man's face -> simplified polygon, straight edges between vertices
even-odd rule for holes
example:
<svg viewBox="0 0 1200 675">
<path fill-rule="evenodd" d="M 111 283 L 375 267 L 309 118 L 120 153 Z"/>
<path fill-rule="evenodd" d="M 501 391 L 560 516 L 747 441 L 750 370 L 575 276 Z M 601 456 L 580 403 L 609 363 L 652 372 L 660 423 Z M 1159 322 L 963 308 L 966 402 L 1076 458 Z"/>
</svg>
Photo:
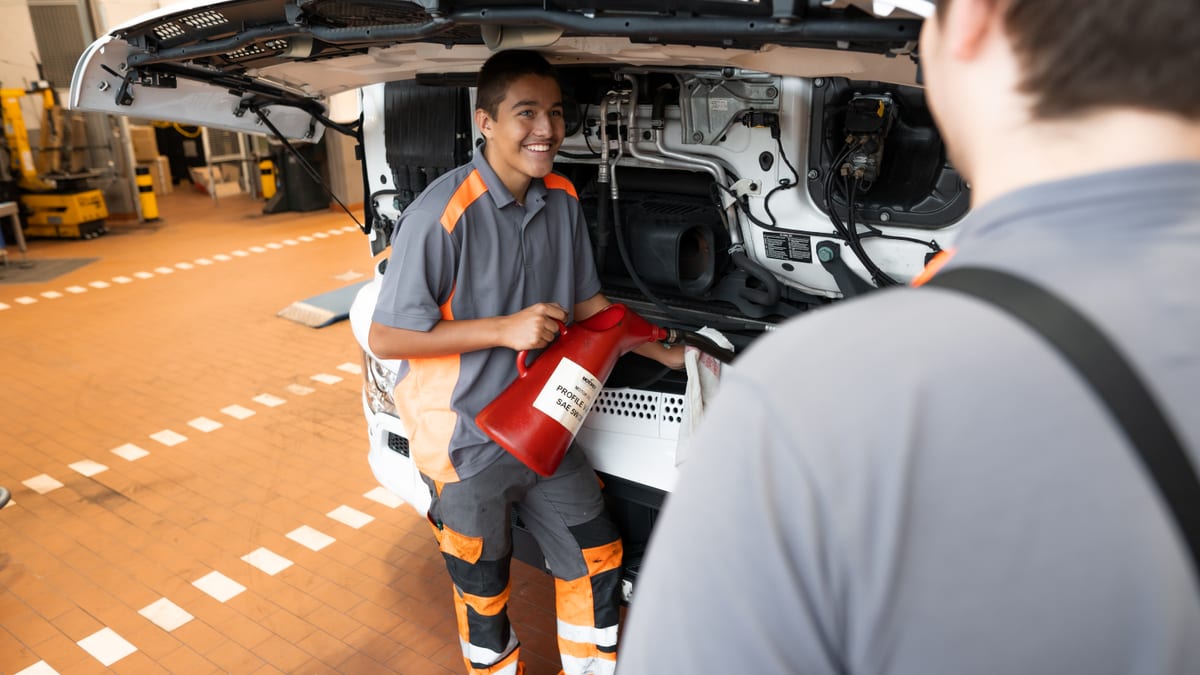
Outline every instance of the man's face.
<svg viewBox="0 0 1200 675">
<path fill-rule="evenodd" d="M 527 185 L 530 179 L 543 177 L 552 171 L 554 158 L 564 138 L 563 104 L 560 88 L 554 79 L 535 75 L 525 75 L 513 81 L 499 105 L 494 119 L 483 110 L 476 111 L 476 122 L 487 141 L 485 153 L 489 163 L 510 190 L 516 185 Z"/>
</svg>

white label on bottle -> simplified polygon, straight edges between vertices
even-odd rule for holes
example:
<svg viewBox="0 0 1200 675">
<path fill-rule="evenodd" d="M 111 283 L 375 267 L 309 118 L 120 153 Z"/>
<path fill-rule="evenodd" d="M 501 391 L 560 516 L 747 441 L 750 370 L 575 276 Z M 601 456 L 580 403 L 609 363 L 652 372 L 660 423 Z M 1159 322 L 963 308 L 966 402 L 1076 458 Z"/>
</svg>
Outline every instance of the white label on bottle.
<svg viewBox="0 0 1200 675">
<path fill-rule="evenodd" d="M 602 387 L 600 379 L 579 364 L 563 357 L 533 403 L 534 408 L 540 411 L 559 423 L 574 437 L 591 408 Z"/>
</svg>

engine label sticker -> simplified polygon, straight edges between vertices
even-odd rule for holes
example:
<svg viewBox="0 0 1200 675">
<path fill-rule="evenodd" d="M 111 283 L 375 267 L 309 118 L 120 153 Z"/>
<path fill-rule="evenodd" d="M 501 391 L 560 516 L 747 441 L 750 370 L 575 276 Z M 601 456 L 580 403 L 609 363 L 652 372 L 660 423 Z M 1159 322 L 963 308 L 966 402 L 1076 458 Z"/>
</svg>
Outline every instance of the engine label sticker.
<svg viewBox="0 0 1200 675">
<path fill-rule="evenodd" d="M 599 378 L 577 363 L 567 358 L 562 358 L 549 379 L 533 403 L 534 408 L 542 412 L 562 425 L 573 436 L 577 433 L 600 391 L 602 386 Z"/>
<path fill-rule="evenodd" d="M 812 263 L 811 237 L 805 235 L 771 232 L 763 232 L 765 250 L 767 258 Z"/>
</svg>

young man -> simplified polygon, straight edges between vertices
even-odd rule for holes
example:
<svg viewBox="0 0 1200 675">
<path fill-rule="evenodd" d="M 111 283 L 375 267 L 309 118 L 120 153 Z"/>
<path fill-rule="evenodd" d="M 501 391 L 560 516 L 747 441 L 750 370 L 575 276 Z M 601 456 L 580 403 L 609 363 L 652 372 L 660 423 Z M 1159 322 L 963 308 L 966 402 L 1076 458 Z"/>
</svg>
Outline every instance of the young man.
<svg viewBox="0 0 1200 675">
<path fill-rule="evenodd" d="M 622 655 L 621 675 L 679 673 L 929 674 L 1200 673 L 1200 584 L 1178 526 L 1134 449 L 1092 389 L 1047 342 L 1006 312 L 956 291 L 931 287 L 883 292 L 793 321 L 742 356 L 707 416 L 660 521 L 632 604 Z M 920 49 L 928 97 L 955 164 L 971 180 L 974 208 L 942 273 L 965 265 L 1007 271 L 1053 291 L 1099 325 L 1141 375 L 1195 466 L 1200 464 L 1200 300 L 1191 283 L 1200 256 L 1200 2 L 1173 0 L 942 0 L 924 26 Z M 800 359 L 840 344 L 847 359 Z"/>
<path fill-rule="evenodd" d="M 610 675 L 615 669 L 622 545 L 615 527 L 606 514 L 597 479 L 579 448 L 571 448 L 554 476 L 543 479 L 489 439 L 474 423 L 475 415 L 515 378 L 515 352 L 546 347 L 557 334 L 557 323 L 587 318 L 610 303 L 602 296 L 586 228 L 573 184 L 551 170 L 564 134 L 562 95 L 552 67 L 537 53 L 514 51 L 493 55 L 479 73 L 475 122 L 486 141 L 472 162 L 437 179 L 405 211 L 397 229 L 369 337 L 370 349 L 381 358 L 408 360 L 395 391 L 396 405 L 410 434 L 411 454 L 434 495 L 429 514 L 453 584 L 464 657 L 469 673 L 512 675 L 520 672 L 519 643 L 507 617 L 512 509 L 534 533 L 556 579 L 559 643 L 565 674 Z M 675 368 L 682 367 L 682 352 L 651 343 L 636 351 Z"/>
</svg>

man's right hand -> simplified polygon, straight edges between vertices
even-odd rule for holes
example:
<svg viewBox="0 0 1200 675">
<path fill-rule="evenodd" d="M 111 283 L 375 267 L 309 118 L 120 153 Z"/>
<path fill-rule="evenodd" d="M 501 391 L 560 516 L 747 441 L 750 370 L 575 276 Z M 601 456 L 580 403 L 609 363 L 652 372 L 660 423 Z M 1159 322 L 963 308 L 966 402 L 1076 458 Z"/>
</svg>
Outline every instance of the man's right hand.
<svg viewBox="0 0 1200 675">
<path fill-rule="evenodd" d="M 568 315 L 565 309 L 556 303 L 538 303 L 525 308 L 518 313 L 501 317 L 501 341 L 503 345 L 517 351 L 544 348 L 554 339 L 559 329 L 558 322 L 566 322 Z"/>
</svg>

